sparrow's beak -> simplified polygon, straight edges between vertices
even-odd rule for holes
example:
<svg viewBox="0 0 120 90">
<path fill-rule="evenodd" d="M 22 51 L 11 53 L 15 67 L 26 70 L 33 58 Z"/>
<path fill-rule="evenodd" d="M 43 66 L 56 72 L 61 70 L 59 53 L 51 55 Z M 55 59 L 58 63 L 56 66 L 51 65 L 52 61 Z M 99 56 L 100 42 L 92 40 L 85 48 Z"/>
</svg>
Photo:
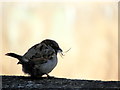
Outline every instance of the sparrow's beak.
<svg viewBox="0 0 120 90">
<path fill-rule="evenodd" d="M 58 50 L 58 54 L 59 53 L 63 52 L 61 48 L 59 48 Z"/>
<path fill-rule="evenodd" d="M 59 48 L 58 52 L 61 57 L 65 55 L 61 52 L 63 52 L 61 48 Z"/>
</svg>

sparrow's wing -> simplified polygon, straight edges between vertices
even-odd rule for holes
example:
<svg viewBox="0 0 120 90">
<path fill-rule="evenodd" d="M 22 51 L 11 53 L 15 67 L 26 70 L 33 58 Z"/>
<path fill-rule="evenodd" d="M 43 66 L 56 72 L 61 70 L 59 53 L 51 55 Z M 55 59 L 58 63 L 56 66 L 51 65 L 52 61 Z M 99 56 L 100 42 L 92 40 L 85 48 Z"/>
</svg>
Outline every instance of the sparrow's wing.
<svg viewBox="0 0 120 90">
<path fill-rule="evenodd" d="M 37 44 L 30 48 L 24 55 L 24 57 L 34 62 L 34 60 L 37 64 L 37 62 L 42 63 L 44 63 L 48 60 L 52 59 L 54 57 L 55 53 L 54 49 L 52 47 L 48 46 L 47 45 L 43 43 L 38 43 L 40 44 Z"/>
</svg>

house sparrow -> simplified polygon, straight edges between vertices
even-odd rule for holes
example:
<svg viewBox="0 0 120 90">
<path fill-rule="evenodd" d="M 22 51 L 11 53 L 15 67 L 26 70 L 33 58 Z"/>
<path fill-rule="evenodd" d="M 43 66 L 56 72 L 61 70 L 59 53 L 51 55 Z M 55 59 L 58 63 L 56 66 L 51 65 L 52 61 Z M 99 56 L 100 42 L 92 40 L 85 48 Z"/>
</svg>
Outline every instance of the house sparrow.
<svg viewBox="0 0 120 90">
<path fill-rule="evenodd" d="M 57 53 L 60 52 L 62 53 L 62 50 L 57 43 L 58 42 L 53 41 L 55 40 L 45 39 L 47 40 L 43 40 L 42 42 L 35 45 L 28 50 L 23 56 L 13 53 L 8 53 L 5 55 L 13 57 L 18 59 L 20 61 L 16 64 L 20 64 L 22 65 L 22 69 L 24 73 L 31 75 L 33 77 L 40 77 L 45 74 L 48 76 L 46 77 L 49 77 L 48 73 L 49 73 L 54 69 L 57 64 L 58 60 L 57 62 Z"/>
</svg>

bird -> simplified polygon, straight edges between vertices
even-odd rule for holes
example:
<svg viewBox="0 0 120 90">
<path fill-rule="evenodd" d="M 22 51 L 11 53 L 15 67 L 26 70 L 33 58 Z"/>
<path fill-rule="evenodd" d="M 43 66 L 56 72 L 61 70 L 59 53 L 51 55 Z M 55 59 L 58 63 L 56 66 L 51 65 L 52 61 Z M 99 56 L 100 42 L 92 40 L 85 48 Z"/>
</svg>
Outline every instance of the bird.
<svg viewBox="0 0 120 90">
<path fill-rule="evenodd" d="M 4 55 L 10 56 L 14 58 L 17 58 L 19 60 L 17 64 L 21 64 L 22 66 L 22 71 L 26 74 L 30 75 L 32 77 L 42 77 L 43 75 L 47 75 L 48 79 L 50 77 L 49 74 L 56 66 L 58 62 L 57 54 L 60 53 L 62 53 L 62 49 L 61 49 L 56 41 L 50 39 L 46 39 L 41 42 L 37 44 L 36 44 L 29 49 L 28 50 L 24 55 L 19 55 L 15 53 L 8 53 Z"/>
</svg>

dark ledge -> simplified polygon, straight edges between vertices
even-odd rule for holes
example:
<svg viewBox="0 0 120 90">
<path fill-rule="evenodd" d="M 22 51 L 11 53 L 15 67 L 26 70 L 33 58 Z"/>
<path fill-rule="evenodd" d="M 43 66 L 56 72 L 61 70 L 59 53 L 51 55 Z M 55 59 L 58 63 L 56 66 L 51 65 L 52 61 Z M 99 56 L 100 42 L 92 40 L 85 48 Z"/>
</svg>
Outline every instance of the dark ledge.
<svg viewBox="0 0 120 90">
<path fill-rule="evenodd" d="M 52 89 L 56 89 L 54 90 L 61 88 L 67 89 L 69 88 L 70 90 L 73 89 L 88 88 L 88 89 L 93 88 L 117 88 L 115 89 L 120 88 L 120 81 L 103 81 L 87 80 L 82 80 L 74 79 L 58 78 L 45 78 L 47 77 L 39 78 L 33 78 L 25 76 L 0 76 L 1 79 L 2 77 L 2 86 L 3 90 L 5 88 L 22 88 L 31 89 L 35 88 L 42 89 L 47 88 Z"/>
</svg>

